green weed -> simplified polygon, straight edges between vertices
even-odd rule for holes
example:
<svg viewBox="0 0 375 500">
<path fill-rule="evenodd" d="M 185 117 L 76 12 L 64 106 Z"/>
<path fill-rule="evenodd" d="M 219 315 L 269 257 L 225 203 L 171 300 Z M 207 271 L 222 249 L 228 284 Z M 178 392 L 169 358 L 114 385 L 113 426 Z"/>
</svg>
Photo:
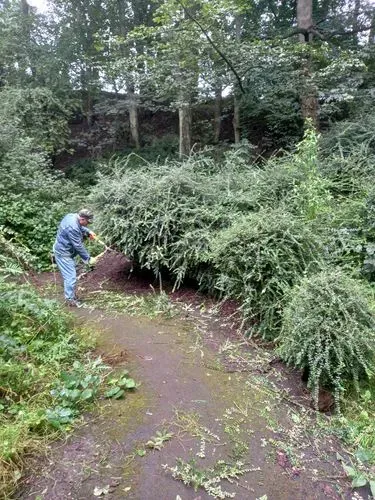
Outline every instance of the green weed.
<svg viewBox="0 0 375 500">
<path fill-rule="evenodd" d="M 154 449 L 160 451 L 163 446 L 164 448 L 164 443 L 172 438 L 174 434 L 165 430 L 161 430 L 163 431 L 157 431 L 155 436 L 150 438 L 145 444 L 148 448 Z"/>
<path fill-rule="evenodd" d="M 221 499 L 228 498 L 233 498 L 235 494 L 223 490 L 221 483 L 224 479 L 230 483 L 246 473 L 258 471 L 261 469 L 254 469 L 246 468 L 244 464 L 240 461 L 229 464 L 221 460 L 217 461 L 215 465 L 211 468 L 201 469 L 196 465 L 195 460 L 191 460 L 188 462 L 178 458 L 176 466 L 171 467 L 167 464 L 163 465 L 164 470 L 169 471 L 175 479 L 182 481 L 185 484 L 193 487 L 195 492 L 200 488 L 204 489 L 207 493 L 215 498 Z"/>
<path fill-rule="evenodd" d="M 120 375 L 112 378 L 108 381 L 108 385 L 111 388 L 107 390 L 104 395 L 107 398 L 117 399 L 121 399 L 125 395 L 125 391 L 135 389 L 137 386 L 136 382 L 128 376 L 128 371 L 124 370 Z"/>
</svg>

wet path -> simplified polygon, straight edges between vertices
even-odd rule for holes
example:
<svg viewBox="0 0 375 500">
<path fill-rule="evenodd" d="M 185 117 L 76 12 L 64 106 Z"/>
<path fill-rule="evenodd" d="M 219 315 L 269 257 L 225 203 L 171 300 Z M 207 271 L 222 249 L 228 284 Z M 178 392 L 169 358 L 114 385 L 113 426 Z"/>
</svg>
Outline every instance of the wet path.
<svg viewBox="0 0 375 500">
<path fill-rule="evenodd" d="M 53 445 L 50 456 L 35 474 L 26 490 L 17 498 L 38 500 L 67 499 L 84 500 L 94 498 L 147 500 L 184 500 L 214 498 L 201 488 L 197 491 L 172 477 L 171 471 L 162 467 L 166 464 L 174 468 L 178 457 L 187 462 L 193 459 L 196 467 L 202 470 L 215 465 L 221 460 L 233 464 L 240 460 L 248 471 L 232 484 L 225 480 L 221 482 L 222 491 L 235 493 L 237 499 L 264 499 L 273 500 L 338 498 L 330 481 L 322 481 L 321 477 L 334 474 L 331 456 L 325 449 L 326 462 L 315 450 L 303 424 L 304 415 L 296 416 L 285 403 L 275 398 L 248 374 L 228 373 L 220 365 L 215 354 L 197 335 L 194 326 L 175 320 L 165 321 L 119 316 L 115 317 L 109 313 L 85 309 L 76 311 L 81 321 L 100 333 L 98 339 L 100 353 L 110 356 L 125 352 L 124 358 L 116 369 L 126 368 L 141 386 L 123 400 L 106 402 L 66 442 Z M 160 451 L 145 448 L 145 444 L 158 431 L 174 432 L 172 438 L 164 443 Z M 303 439 L 307 442 L 302 454 L 293 458 L 295 444 Z M 300 426 L 293 425 L 298 417 Z M 301 463 L 301 457 L 306 457 L 306 463 Z"/>
</svg>

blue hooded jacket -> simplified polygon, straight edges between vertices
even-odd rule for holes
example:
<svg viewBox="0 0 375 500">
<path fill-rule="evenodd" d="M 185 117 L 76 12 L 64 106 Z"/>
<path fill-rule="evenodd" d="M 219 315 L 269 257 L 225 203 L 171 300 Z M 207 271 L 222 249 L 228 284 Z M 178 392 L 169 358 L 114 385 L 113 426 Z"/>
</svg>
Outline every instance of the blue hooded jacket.
<svg viewBox="0 0 375 500">
<path fill-rule="evenodd" d="M 54 252 L 64 256 L 68 256 L 73 258 L 78 254 L 86 264 L 90 260 L 90 256 L 83 244 L 84 237 L 90 235 L 91 231 L 84 226 L 80 226 L 78 214 L 74 213 L 65 216 L 60 223 L 57 233 L 55 243 L 53 248 Z"/>
</svg>

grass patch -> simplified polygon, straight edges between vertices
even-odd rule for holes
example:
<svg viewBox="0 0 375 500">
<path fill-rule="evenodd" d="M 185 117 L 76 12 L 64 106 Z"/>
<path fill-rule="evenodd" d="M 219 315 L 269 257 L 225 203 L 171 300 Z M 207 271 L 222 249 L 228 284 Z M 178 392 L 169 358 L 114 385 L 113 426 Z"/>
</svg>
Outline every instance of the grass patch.
<svg viewBox="0 0 375 500">
<path fill-rule="evenodd" d="M 201 424 L 201 418 L 199 414 L 195 412 L 187 412 L 179 410 L 176 410 L 175 414 L 176 418 L 173 423 L 179 430 L 182 433 L 190 434 L 191 436 L 200 438 L 201 442 L 203 440 L 209 442 L 216 441 L 220 441 L 220 437 L 212 432 L 211 430 Z"/>
<path fill-rule="evenodd" d="M 131 316 L 145 316 L 151 318 L 162 316 L 169 318 L 176 316 L 178 313 L 177 308 L 173 305 L 168 296 L 165 292 L 156 293 L 156 292 L 145 295 L 125 295 L 121 293 L 106 291 L 98 291 L 86 298 L 86 303 L 97 308 L 117 312 Z"/>
</svg>

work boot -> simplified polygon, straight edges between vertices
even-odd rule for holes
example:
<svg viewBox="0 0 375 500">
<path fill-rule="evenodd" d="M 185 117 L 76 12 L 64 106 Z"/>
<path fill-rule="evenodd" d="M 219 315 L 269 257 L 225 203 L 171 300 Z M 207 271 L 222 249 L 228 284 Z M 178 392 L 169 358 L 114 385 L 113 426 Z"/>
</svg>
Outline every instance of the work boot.
<svg viewBox="0 0 375 500">
<path fill-rule="evenodd" d="M 71 299 L 73 300 L 66 300 L 67 305 L 70 307 L 75 307 L 79 308 L 83 307 L 83 303 L 76 299 Z"/>
</svg>

